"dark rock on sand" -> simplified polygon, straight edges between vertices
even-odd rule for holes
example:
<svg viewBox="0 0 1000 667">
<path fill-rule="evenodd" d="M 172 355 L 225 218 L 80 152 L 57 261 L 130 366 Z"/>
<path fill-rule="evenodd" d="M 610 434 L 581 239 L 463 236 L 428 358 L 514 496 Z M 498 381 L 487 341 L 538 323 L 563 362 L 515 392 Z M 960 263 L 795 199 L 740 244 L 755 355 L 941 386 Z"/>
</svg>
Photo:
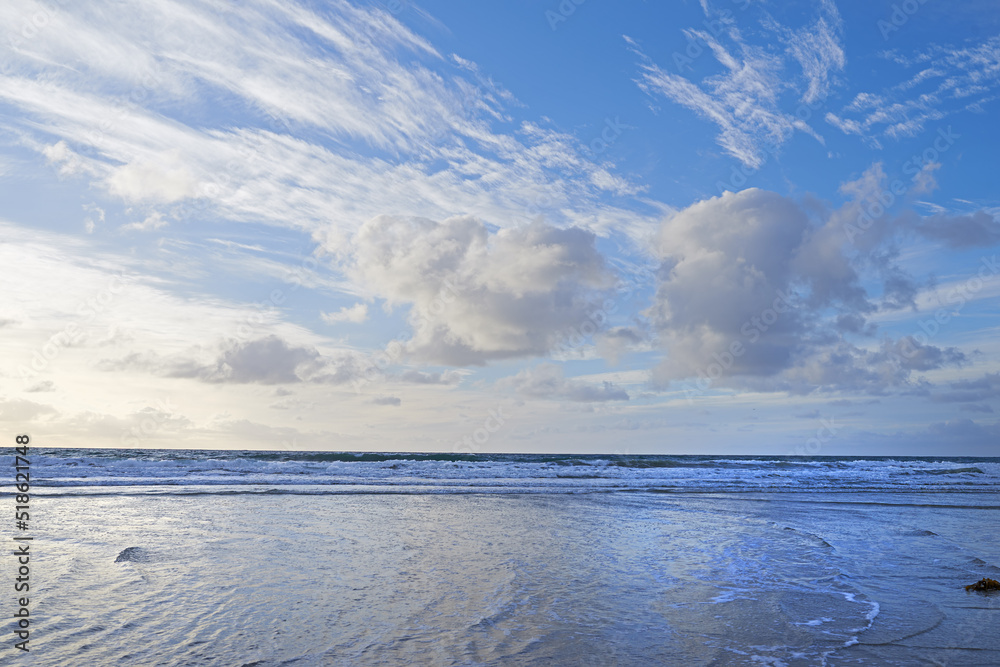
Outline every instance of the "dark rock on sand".
<svg viewBox="0 0 1000 667">
<path fill-rule="evenodd" d="M 149 555 L 147 551 L 139 547 L 128 547 L 120 552 L 114 562 L 144 562 L 149 559 Z"/>
</svg>

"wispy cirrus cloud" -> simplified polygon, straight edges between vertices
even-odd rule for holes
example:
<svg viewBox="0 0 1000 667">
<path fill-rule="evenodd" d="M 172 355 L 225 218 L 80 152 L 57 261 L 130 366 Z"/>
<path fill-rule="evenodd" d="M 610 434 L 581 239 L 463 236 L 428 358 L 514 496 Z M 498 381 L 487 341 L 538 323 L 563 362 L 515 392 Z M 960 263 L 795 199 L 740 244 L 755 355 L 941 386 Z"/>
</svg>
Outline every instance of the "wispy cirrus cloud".
<svg viewBox="0 0 1000 667">
<path fill-rule="evenodd" d="M 640 73 L 637 84 L 651 96 L 665 98 L 690 109 L 719 127 L 718 144 L 748 167 L 758 168 L 765 162 L 767 153 L 775 151 L 798 130 L 822 141 L 820 135 L 795 112 L 800 103 L 814 105 L 826 98 L 838 72 L 846 65 L 840 16 L 833 2 L 823 2 L 814 23 L 792 29 L 764 11 L 758 25 L 767 38 L 762 45 L 750 43 L 745 34 L 751 28 L 740 25 L 730 10 L 719 11 L 707 3 L 701 4 L 705 12 L 721 29 L 712 31 L 689 29 L 684 31 L 689 41 L 706 47 L 722 70 L 696 81 L 681 72 L 675 73 L 651 60 L 632 39 L 626 39 L 640 58 Z M 767 43 L 787 43 L 785 51 L 770 47 Z M 795 95 L 790 102 L 786 96 L 789 89 Z"/>
<path fill-rule="evenodd" d="M 901 82 L 879 91 L 858 93 L 839 113 L 828 112 L 825 120 L 847 134 L 853 134 L 868 139 L 874 146 L 881 146 L 880 138 L 897 139 L 914 135 L 925 129 L 928 122 L 940 120 L 959 111 L 985 111 L 986 105 L 998 96 L 1000 89 L 1000 36 L 995 36 L 978 43 L 957 47 L 933 44 L 915 55 L 908 56 L 893 52 L 884 53 L 886 59 L 911 73 Z"/>
<path fill-rule="evenodd" d="M 575 224 L 602 232 L 643 226 L 643 216 L 606 202 L 604 198 L 635 194 L 639 188 L 586 156 L 579 139 L 511 116 L 506 107 L 518 104 L 512 95 L 460 57 L 446 57 L 382 9 L 335 2 L 318 11 L 303 5 L 259 1 L 243 7 L 237 16 L 210 4 L 161 2 L 126 8 L 101 6 L 44 8 L 31 2 L 9 3 L 0 13 L 12 25 L 43 9 L 51 20 L 29 39 L 0 44 L 7 66 L 0 79 L 0 99 L 18 112 L 7 120 L 19 143 L 41 152 L 62 173 L 95 184 L 109 197 L 160 214 L 167 222 L 196 214 L 241 222 L 259 222 L 323 235 L 324 242 L 347 239 L 364 221 L 383 213 L 444 217 L 470 212 L 502 226 L 519 224 L 543 213 L 560 225 Z M 134 229 L 157 229 L 151 223 Z"/>
</svg>

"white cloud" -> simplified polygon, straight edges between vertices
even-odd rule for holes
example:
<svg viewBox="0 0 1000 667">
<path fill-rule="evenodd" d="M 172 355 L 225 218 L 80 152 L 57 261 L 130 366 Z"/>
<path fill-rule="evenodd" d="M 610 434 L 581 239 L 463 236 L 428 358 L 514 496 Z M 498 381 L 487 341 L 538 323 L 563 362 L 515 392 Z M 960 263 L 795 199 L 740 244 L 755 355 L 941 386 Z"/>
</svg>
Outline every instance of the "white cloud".
<svg viewBox="0 0 1000 667">
<path fill-rule="evenodd" d="M 426 372 L 410 369 L 399 374 L 395 379 L 401 382 L 407 383 L 427 385 L 449 385 L 456 384 L 462 380 L 462 372 L 454 370 L 443 372 Z"/>
<path fill-rule="evenodd" d="M 806 89 L 800 99 L 807 104 L 821 102 L 826 99 L 834 82 L 833 78 L 835 73 L 843 70 L 846 65 L 846 58 L 842 42 L 842 22 L 835 6 L 832 2 L 824 2 L 823 7 L 825 15 L 818 17 L 812 26 L 792 30 L 782 27 L 777 28 L 786 35 L 789 53 L 798 61 L 808 82 Z"/>
<path fill-rule="evenodd" d="M 683 75 L 686 64 L 677 53 L 673 65 L 680 73 L 668 71 L 669 67 L 656 64 L 638 49 L 634 49 L 641 59 L 638 86 L 651 95 L 661 96 L 686 107 L 719 126 L 718 144 L 748 167 L 759 168 L 767 159 L 767 153 L 776 151 L 797 129 L 823 141 L 813 128 L 798 116 L 794 103 L 789 110 L 783 108 L 781 96 L 785 88 L 799 86 L 789 68 L 789 59 L 797 61 L 804 79 L 798 99 L 814 108 L 826 98 L 835 79 L 835 73 L 844 69 L 846 59 L 841 41 L 841 20 L 833 3 L 823 3 L 821 14 L 811 26 L 792 29 L 782 25 L 765 13 L 761 22 L 765 43 L 788 42 L 787 53 L 777 53 L 771 48 L 752 45 L 730 17 L 720 14 L 716 16 L 704 5 L 706 12 L 720 28 L 711 32 L 689 29 L 684 31 L 690 43 L 710 51 L 723 70 L 696 83 Z M 810 116 L 813 109 L 805 108 Z"/>
<path fill-rule="evenodd" d="M 87 233 L 92 234 L 96 228 L 98 223 L 105 223 L 105 210 L 102 208 L 93 204 L 89 205 L 84 205 L 84 209 L 90 213 L 84 220 L 84 226 Z"/>
<path fill-rule="evenodd" d="M 333 324 L 343 322 L 354 323 L 358 324 L 366 321 L 368 317 L 368 305 L 361 302 L 349 307 L 342 307 L 339 311 L 332 313 L 321 313 L 321 319 L 328 324 Z"/>
<path fill-rule="evenodd" d="M 121 228 L 124 231 L 153 231 L 167 226 L 168 222 L 164 220 L 162 214 L 158 212 L 153 212 L 142 221 L 123 225 Z"/>
<path fill-rule="evenodd" d="M 370 414 L 421 445 L 491 401 L 480 376 L 450 367 L 559 354 L 616 360 L 623 354 L 643 379 L 655 353 L 664 352 L 654 380 L 661 384 L 705 371 L 738 339 L 749 350 L 722 373 L 718 385 L 768 391 L 925 389 L 920 374 L 969 361 L 955 348 L 873 336 L 879 314 L 923 302 L 916 283 L 895 266 L 894 241 L 912 232 L 954 248 L 985 247 L 997 239 L 996 221 L 985 213 L 887 218 L 846 246 L 843 225 L 857 215 L 859 202 L 884 189 L 884 172 L 874 167 L 843 190 L 850 202 L 838 209 L 754 189 L 674 211 L 643 196 L 644 189 L 586 151 L 578 136 L 523 119 L 515 97 L 469 61 L 440 52 L 377 5 L 251 3 L 235 14 L 217 4 L 156 2 L 128 6 L 99 0 L 85 7 L 18 0 L 0 7 L 5 26 L 44 10 L 50 22 L 30 40 L 1 42 L 0 99 L 11 152 L 32 150 L 47 160 L 42 165 L 94 198 L 79 238 L 4 226 L 0 273 L 9 293 L 2 314 L 2 388 L 52 400 L 53 406 L 0 400 L 0 415 L 60 423 L 66 432 L 102 435 L 115 445 L 121 430 L 154 413 L 130 404 L 169 390 L 185 395 L 191 415 L 169 422 L 199 443 L 229 446 L 236 439 L 274 446 L 279 438 L 328 447 L 328 405 L 347 406 L 336 418 L 357 433 L 370 434 Z M 718 127 L 719 144 L 746 164 L 758 166 L 797 131 L 820 136 L 793 112 L 798 104 L 817 105 L 837 90 L 846 61 L 838 12 L 828 2 L 797 31 L 764 17 L 767 46 L 729 22 L 720 33 L 690 30 L 713 74 L 698 80 L 645 61 L 640 83 L 652 94 L 689 107 Z M 986 52 L 970 53 L 927 63 L 904 86 L 857 98 L 830 122 L 848 131 L 899 137 L 942 110 L 933 96 L 912 108 L 903 99 L 945 81 L 939 97 L 981 104 L 993 93 Z M 614 274 L 598 250 L 599 236 L 621 233 L 644 250 L 653 237 L 661 271 L 646 319 L 624 308 L 588 343 L 554 353 L 561 340 L 586 326 L 614 287 Z M 543 363 L 498 382 L 522 396 L 590 404 L 571 409 L 632 410 L 642 397 L 638 379 L 625 390 L 616 376 L 565 378 L 562 367 Z M 401 312 L 412 332 L 387 366 L 378 349 L 359 350 L 291 323 L 320 313 L 326 323 L 366 323 L 373 298 L 388 307 L 375 330 Z M 72 322 L 83 330 L 38 376 L 18 385 L 15 369 Z M 310 430 L 245 418 L 269 407 L 312 423 Z M 128 231 L 164 230 L 157 245 L 137 234 L 106 235 L 105 216 L 119 226 L 124 204 Z M 81 408 L 92 381 L 116 415 Z M 762 329 L 779 290 L 794 306 Z M 558 403 L 543 403 L 533 426 L 544 432 Z M 211 286 L 234 285 L 240 300 L 204 294 Z M 295 399 L 273 403 L 276 385 L 295 385 Z M 910 192 L 929 192 L 935 183 L 927 168 Z M 98 250 L 108 239 L 130 247 L 117 256 Z M 440 418 L 443 395 L 453 399 L 455 414 Z M 124 290 L 110 280 L 120 270 L 131 276 Z M 663 211 L 662 226 L 637 206 Z M 761 338 L 754 344 L 742 330 L 748 321 Z M 381 406 L 398 406 L 391 426 Z M 646 299 L 652 278 L 633 291 Z M 283 304 L 266 301 L 280 285 Z M 954 78 L 966 61 L 969 78 Z M 358 378 L 366 392 L 348 390 Z"/>
<path fill-rule="evenodd" d="M 959 48 L 934 44 L 910 58 L 894 53 L 887 54 L 894 63 L 915 72 L 900 83 L 875 93 L 861 92 L 837 114 L 829 113 L 826 120 L 845 133 L 864 137 L 878 147 L 878 137 L 898 138 L 913 136 L 924 130 L 929 122 L 939 120 L 962 110 L 983 111 L 986 104 L 1000 95 L 1000 36 L 994 36 L 975 44 Z"/>
<path fill-rule="evenodd" d="M 328 245 L 346 241 L 367 220 L 384 212 L 442 218 L 470 212 L 501 226 L 517 225 L 543 214 L 557 224 L 582 226 L 601 233 L 641 230 L 648 218 L 605 201 L 605 195 L 634 195 L 639 188 L 590 159 L 578 138 L 527 122 L 515 123 L 503 107 L 517 100 L 464 61 L 445 60 L 429 44 L 384 11 L 335 1 L 320 15 L 299 4 L 267 3 L 244 8 L 238 19 L 213 7 L 154 3 L 123 8 L 98 4 L 84 11 L 68 4 L 46 10 L 52 17 L 47 27 L 13 51 L 1 44 L 8 67 L 0 78 L 0 98 L 20 112 L 9 119 L 23 143 L 45 153 L 64 175 L 81 175 L 123 201 L 157 206 L 164 219 L 217 218 L 274 225 L 321 234 Z M 213 112 L 221 105 L 234 111 L 221 120 Z M 495 131 L 491 123 L 504 123 L 504 131 Z"/>
<path fill-rule="evenodd" d="M 44 380 L 26 388 L 25 391 L 29 393 L 50 392 L 55 390 L 54 382 L 50 380 Z"/>
<path fill-rule="evenodd" d="M 567 330 L 588 320 L 589 313 L 600 303 L 600 294 L 613 286 L 613 279 L 596 247 L 594 234 L 578 229 L 558 229 L 538 223 L 491 233 L 483 223 L 471 217 L 449 218 L 439 223 L 432 220 L 383 216 L 368 221 L 354 238 L 354 276 L 390 305 L 411 304 L 409 320 L 415 331 L 407 349 L 418 359 L 451 365 L 481 364 L 491 359 L 544 355 Z"/>
<path fill-rule="evenodd" d="M 15 399 L 0 397 L 0 421 L 20 423 L 50 418 L 57 414 L 57 410 L 47 405 L 37 403 L 23 399 Z"/>
<path fill-rule="evenodd" d="M 962 215 L 935 214 L 921 220 L 915 227 L 916 231 L 925 237 L 938 241 L 951 248 L 990 247 L 1000 245 L 1000 221 L 986 211 L 977 211 L 970 214 Z"/>
<path fill-rule="evenodd" d="M 197 181 L 187 168 L 180 164 L 179 157 L 176 153 L 172 155 L 161 155 L 150 161 L 126 164 L 113 170 L 107 180 L 108 189 L 111 194 L 118 196 L 128 202 L 151 201 L 157 203 L 170 203 L 195 196 L 197 192 Z"/>
<path fill-rule="evenodd" d="M 902 227 L 891 223 L 883 230 L 870 229 L 867 246 L 848 245 L 842 226 L 854 216 L 868 192 L 883 185 L 884 175 L 877 165 L 857 181 L 844 185 L 843 192 L 856 198 L 815 220 L 799 203 L 771 192 L 754 189 L 725 194 L 690 206 L 664 221 L 658 249 L 663 260 L 655 301 L 647 313 L 667 357 L 652 371 L 656 383 L 699 377 L 703 386 L 732 386 L 754 390 L 807 392 L 819 388 L 880 392 L 910 383 L 912 373 L 967 363 L 966 356 L 957 350 L 920 343 L 912 339 L 884 340 L 874 349 L 864 349 L 847 340 L 849 335 L 871 335 L 875 327 L 866 320 L 879 308 L 899 308 L 913 304 L 917 289 L 900 269 L 886 260 L 881 244 L 890 241 Z M 856 267 L 868 266 L 884 283 L 880 302 L 867 294 Z M 847 252 L 862 253 L 852 261 Z"/>
<path fill-rule="evenodd" d="M 95 366 L 100 370 L 109 372 L 138 371 L 171 378 L 188 378 L 210 383 L 246 383 L 275 384 L 313 382 L 344 384 L 359 377 L 363 366 L 359 354 L 343 353 L 336 356 L 324 355 L 312 347 L 294 345 L 274 335 L 244 341 L 230 340 L 207 349 L 196 349 L 166 356 L 151 351 L 144 353 L 133 352 L 117 359 L 103 359 Z"/>
<path fill-rule="evenodd" d="M 745 345 L 747 352 L 735 360 L 731 373 L 767 374 L 788 366 L 795 348 L 805 332 L 800 301 L 792 286 L 796 275 L 793 265 L 811 227 L 807 215 L 794 203 L 774 193 L 753 189 L 697 203 L 664 221 L 658 249 L 664 263 L 654 304 L 648 314 L 668 350 L 668 357 L 655 372 L 660 379 L 695 376 L 713 362 L 713 354 L 726 354 L 734 342 Z M 784 312 L 770 324 L 754 325 L 751 319 L 773 309 L 776 301 Z M 740 332 L 759 330 L 766 326 L 769 334 L 755 345 L 747 346 L 752 335 Z"/>
<path fill-rule="evenodd" d="M 565 378 L 560 365 L 545 363 L 521 371 L 515 376 L 497 381 L 500 387 L 510 388 L 524 396 L 554 400 L 566 400 L 581 402 L 629 401 L 629 393 L 606 381 L 599 384 L 594 384 Z"/>
</svg>

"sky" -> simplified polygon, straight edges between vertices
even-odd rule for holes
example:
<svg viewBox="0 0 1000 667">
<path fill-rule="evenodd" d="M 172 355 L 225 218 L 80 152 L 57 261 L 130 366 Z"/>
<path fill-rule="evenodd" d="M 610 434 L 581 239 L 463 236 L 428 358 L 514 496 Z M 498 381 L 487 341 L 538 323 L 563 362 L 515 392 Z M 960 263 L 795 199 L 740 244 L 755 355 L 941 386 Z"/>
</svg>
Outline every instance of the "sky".
<svg viewBox="0 0 1000 667">
<path fill-rule="evenodd" d="M 0 420 L 10 437 L 23 432 L 45 446 L 288 450 L 823 455 L 997 455 L 1000 441 L 1000 200 L 995 175 L 1000 133 L 1000 13 L 993 2 L 795 2 L 708 0 L 664 3 L 592 0 L 473 2 L 148 1 L 140 3 L 13 0 L 0 5 L 0 335 Z"/>
</svg>

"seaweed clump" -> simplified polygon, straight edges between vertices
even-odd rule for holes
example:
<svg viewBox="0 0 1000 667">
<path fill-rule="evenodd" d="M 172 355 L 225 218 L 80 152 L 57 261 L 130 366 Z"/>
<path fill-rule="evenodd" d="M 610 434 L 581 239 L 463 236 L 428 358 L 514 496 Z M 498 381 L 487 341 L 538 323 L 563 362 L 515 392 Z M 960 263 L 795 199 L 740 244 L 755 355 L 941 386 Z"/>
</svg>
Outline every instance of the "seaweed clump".
<svg viewBox="0 0 1000 667">
<path fill-rule="evenodd" d="M 1000 583 L 996 580 L 988 578 L 984 578 L 975 583 L 965 586 L 966 591 L 989 591 L 1000 590 Z"/>
</svg>

